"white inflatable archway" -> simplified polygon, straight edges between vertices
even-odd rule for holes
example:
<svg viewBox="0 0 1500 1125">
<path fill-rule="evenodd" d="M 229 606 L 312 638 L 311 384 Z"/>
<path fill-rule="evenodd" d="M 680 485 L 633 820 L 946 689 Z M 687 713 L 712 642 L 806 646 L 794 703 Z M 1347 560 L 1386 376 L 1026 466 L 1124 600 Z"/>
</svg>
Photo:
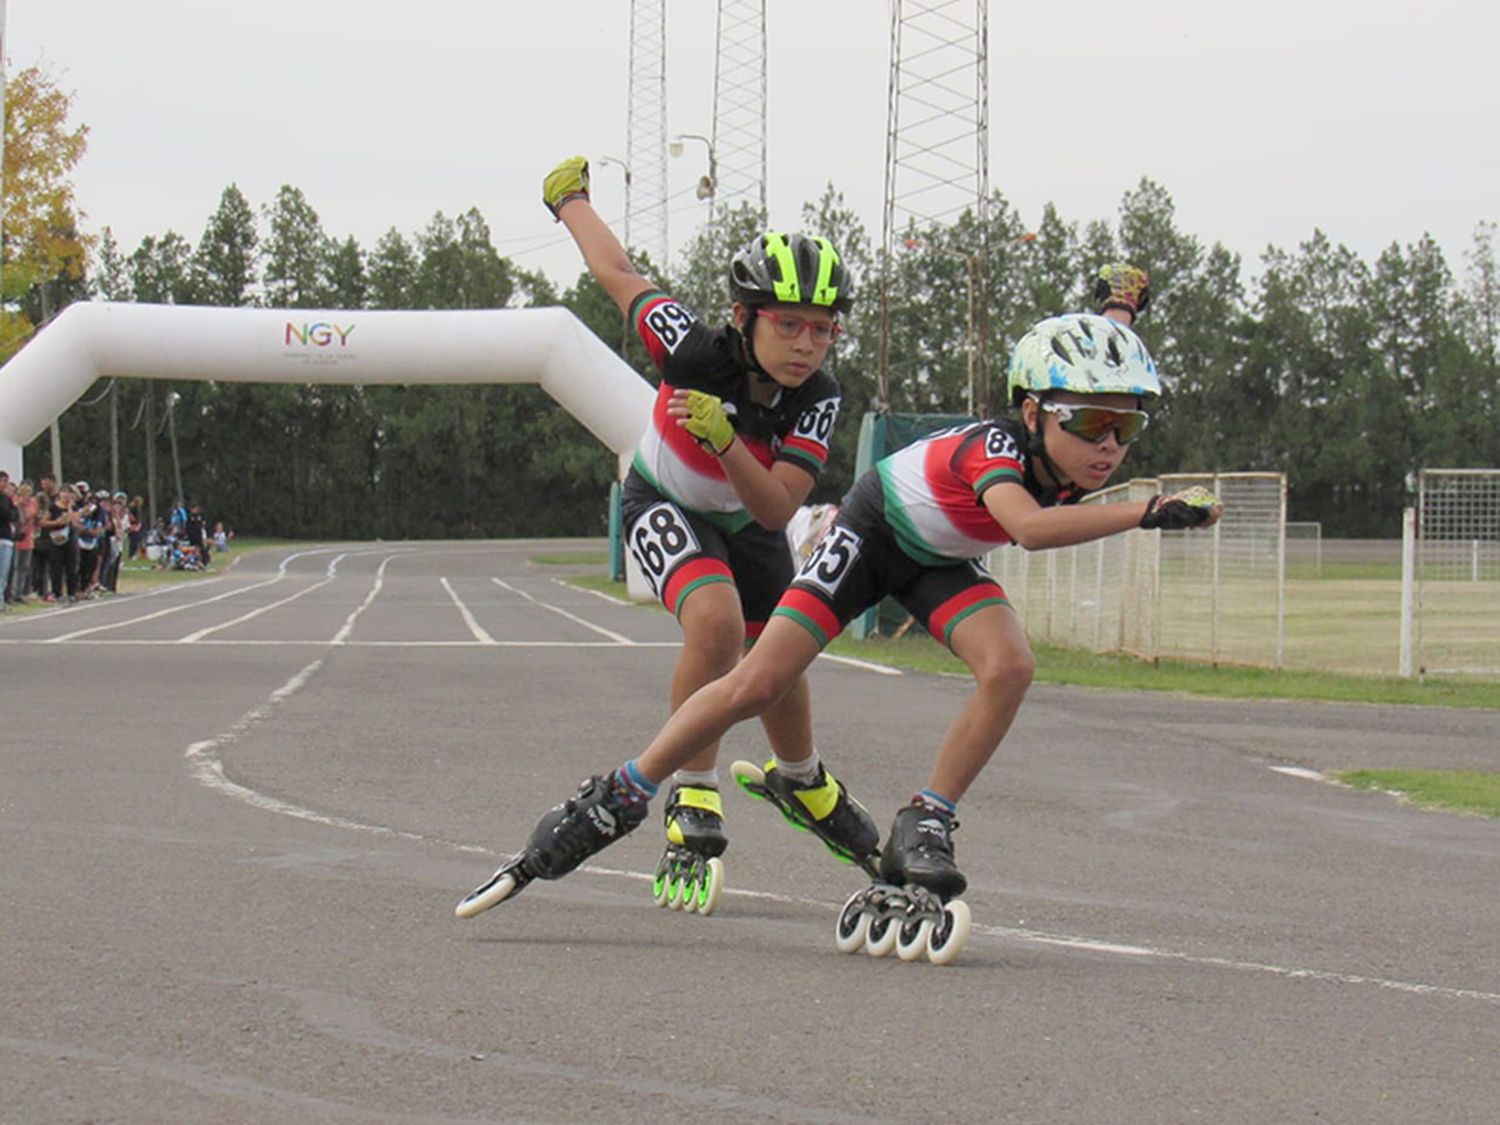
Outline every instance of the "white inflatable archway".
<svg viewBox="0 0 1500 1125">
<path fill-rule="evenodd" d="M 622 471 L 649 420 L 654 394 L 652 387 L 566 309 L 387 311 L 254 309 L 87 302 L 72 304 L 0 370 L 0 467 L 21 478 L 23 449 L 100 377 L 309 384 L 434 384 L 537 383 L 616 455 Z"/>
</svg>

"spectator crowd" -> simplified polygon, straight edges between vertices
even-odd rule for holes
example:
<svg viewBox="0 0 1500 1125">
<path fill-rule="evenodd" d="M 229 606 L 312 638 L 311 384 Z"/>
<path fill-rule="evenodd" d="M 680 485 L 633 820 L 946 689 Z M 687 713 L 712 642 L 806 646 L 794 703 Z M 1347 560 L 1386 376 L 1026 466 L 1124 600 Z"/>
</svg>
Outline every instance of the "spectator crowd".
<svg viewBox="0 0 1500 1125">
<path fill-rule="evenodd" d="M 149 526 L 142 499 L 120 491 L 91 488 L 87 480 L 60 485 L 52 475 L 13 483 L 8 473 L 0 469 L 0 584 L 5 608 L 36 599 L 46 603 L 71 602 L 117 593 L 122 562 L 143 558 L 159 569 L 202 570 L 208 566 L 214 550 L 226 550 L 233 535 L 220 524 L 208 533 L 200 505 L 179 502 L 167 517 Z"/>
</svg>

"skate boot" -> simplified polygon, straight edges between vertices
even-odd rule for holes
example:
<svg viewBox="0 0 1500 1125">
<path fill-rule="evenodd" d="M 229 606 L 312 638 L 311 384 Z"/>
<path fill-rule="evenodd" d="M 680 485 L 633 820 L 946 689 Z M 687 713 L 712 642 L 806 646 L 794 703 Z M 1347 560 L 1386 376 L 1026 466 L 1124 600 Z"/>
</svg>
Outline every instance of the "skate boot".
<svg viewBox="0 0 1500 1125">
<path fill-rule="evenodd" d="M 951 835 L 959 824 L 951 815 L 934 809 L 929 805 L 914 803 L 902 808 L 897 814 L 881 858 L 880 873 L 882 880 L 896 886 L 915 884 L 935 893 L 945 902 L 962 894 L 968 883 L 956 866 Z"/>
<path fill-rule="evenodd" d="M 460 901 L 454 912 L 461 918 L 470 918 L 498 904 L 525 887 L 533 879 L 555 880 L 577 868 L 583 861 L 635 829 L 646 818 L 647 802 L 628 800 L 613 775 L 593 776 L 581 784 L 577 795 L 550 809 L 535 826 L 524 849 L 507 860 L 487 882 Z"/>
<path fill-rule="evenodd" d="M 879 832 L 869 812 L 820 764 L 811 781 L 800 782 L 777 770 L 773 759 L 762 769 L 748 762 L 736 760 L 731 767 L 738 784 L 751 795 L 774 804 L 793 827 L 814 833 L 823 841 L 831 853 L 843 862 L 857 864 L 873 877 L 877 874 L 876 863 L 879 857 Z"/>
<path fill-rule="evenodd" d="M 863 947 L 871 956 L 885 956 L 894 949 L 902 960 L 915 960 L 925 955 L 934 964 L 945 964 L 956 957 L 972 926 L 968 905 L 957 898 L 967 885 L 954 860 L 951 834 L 958 826 L 952 815 L 915 801 L 898 812 L 880 859 L 878 883 L 851 896 L 840 915 L 835 939 L 841 952 L 854 952 Z"/>
<path fill-rule="evenodd" d="M 708 915 L 715 909 L 723 888 L 723 863 L 720 857 L 728 845 L 723 829 L 722 802 L 717 786 L 674 784 L 664 814 L 667 844 L 653 878 L 653 895 L 658 905 Z"/>
</svg>

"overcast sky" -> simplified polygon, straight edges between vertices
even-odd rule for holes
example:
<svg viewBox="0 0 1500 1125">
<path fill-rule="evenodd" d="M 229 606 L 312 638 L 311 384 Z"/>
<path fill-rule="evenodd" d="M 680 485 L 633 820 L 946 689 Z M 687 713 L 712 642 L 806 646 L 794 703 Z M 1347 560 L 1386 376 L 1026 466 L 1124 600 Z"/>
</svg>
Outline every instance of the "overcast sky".
<svg viewBox="0 0 1500 1125">
<path fill-rule="evenodd" d="M 268 0 L 230 5 L 204 0 L 8 0 L 8 71 L 38 64 L 75 97 L 74 120 L 90 126 L 89 152 L 73 177 L 89 230 L 110 226 L 127 253 L 146 235 L 174 229 L 196 243 L 226 184 L 236 183 L 256 207 L 269 202 L 284 182 L 300 187 L 332 236 L 355 236 L 368 249 L 391 226 L 411 236 L 435 213 L 481 209 L 501 253 L 570 285 L 581 262 L 538 202 L 540 177 L 563 155 L 625 156 L 629 0 L 422 0 Z M 1139 3 L 996 1 L 990 4 L 992 182 L 1032 224 L 1051 200 L 1067 220 L 1115 219 L 1122 194 L 1149 175 L 1174 196 L 1180 228 L 1243 254 L 1250 274 L 1268 243 L 1292 250 L 1317 227 L 1372 261 L 1383 247 L 1433 233 L 1461 278 L 1476 223 L 1499 218 L 1500 8 L 1478 0 L 1263 0 L 1247 6 L 1184 0 Z M 792 227 L 831 179 L 878 241 L 882 201 L 889 20 L 884 0 L 769 0 L 769 191 L 772 225 Z M 710 0 L 668 0 L 669 131 L 711 133 L 715 3 Z M 701 145 L 669 163 L 672 241 L 679 244 L 707 214 L 690 190 L 704 163 Z M 595 165 L 595 201 L 609 218 L 624 214 L 620 171 Z"/>
</svg>

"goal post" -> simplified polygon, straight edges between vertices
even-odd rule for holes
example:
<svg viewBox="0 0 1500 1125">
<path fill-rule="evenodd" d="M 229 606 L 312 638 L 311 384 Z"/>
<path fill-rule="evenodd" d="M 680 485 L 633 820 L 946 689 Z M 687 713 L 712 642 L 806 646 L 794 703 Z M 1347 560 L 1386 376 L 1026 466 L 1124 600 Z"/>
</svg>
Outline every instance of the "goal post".
<svg viewBox="0 0 1500 1125">
<path fill-rule="evenodd" d="M 1418 472 L 1417 505 L 1411 518 L 1410 544 L 1403 552 L 1402 674 L 1500 675 L 1500 469 L 1422 469 Z"/>
</svg>

